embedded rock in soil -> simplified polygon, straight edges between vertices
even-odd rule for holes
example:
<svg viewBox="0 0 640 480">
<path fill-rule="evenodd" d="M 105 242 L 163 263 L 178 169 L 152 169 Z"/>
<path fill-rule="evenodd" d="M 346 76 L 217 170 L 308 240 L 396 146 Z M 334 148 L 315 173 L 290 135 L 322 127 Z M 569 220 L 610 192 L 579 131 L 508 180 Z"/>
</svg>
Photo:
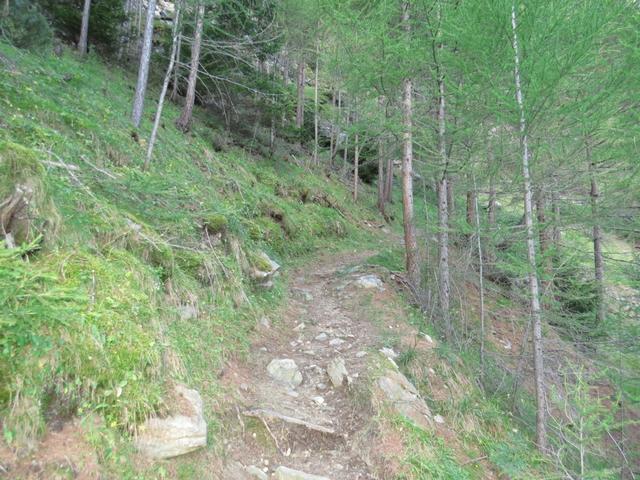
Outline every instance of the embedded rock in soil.
<svg viewBox="0 0 640 480">
<path fill-rule="evenodd" d="M 378 386 L 383 396 L 397 412 L 413 422 L 418 426 L 426 429 L 431 426 L 431 413 L 428 407 L 418 393 L 415 387 L 402 373 L 396 371 L 388 370 L 378 380 Z"/>
<path fill-rule="evenodd" d="M 356 281 L 356 285 L 362 288 L 368 289 L 372 289 L 374 288 L 384 292 L 384 288 L 382 280 L 376 275 L 366 275 L 358 278 Z"/>
<path fill-rule="evenodd" d="M 273 279 L 277 274 L 280 268 L 280 265 L 269 257 L 265 252 L 261 252 L 258 256 L 260 265 L 256 266 L 254 265 L 250 273 L 252 279 L 260 286 L 268 289 L 273 287 Z"/>
<path fill-rule="evenodd" d="M 203 412 L 203 403 L 200 395 L 197 391 L 178 384 L 175 388 L 175 396 L 179 399 L 175 414 L 165 418 L 154 417 L 147 420 L 140 429 L 140 433 L 135 440 L 135 446 L 140 452 L 149 457 L 159 459 L 175 457 L 185 454 L 206 446 L 207 426 Z"/>
<path fill-rule="evenodd" d="M 327 367 L 327 372 L 334 387 L 341 387 L 344 383 L 348 382 L 348 372 L 347 372 L 344 359 L 337 357 L 330 362 Z"/>
<path fill-rule="evenodd" d="M 302 374 L 294 360 L 290 359 L 273 359 L 269 364 L 267 368 L 268 372 L 273 379 L 279 383 L 294 388 L 300 385 L 303 379 Z"/>
<path fill-rule="evenodd" d="M 331 480 L 327 477 L 310 474 L 300 471 L 291 469 L 286 467 L 281 466 L 276 469 L 275 474 L 276 480 Z"/>
</svg>

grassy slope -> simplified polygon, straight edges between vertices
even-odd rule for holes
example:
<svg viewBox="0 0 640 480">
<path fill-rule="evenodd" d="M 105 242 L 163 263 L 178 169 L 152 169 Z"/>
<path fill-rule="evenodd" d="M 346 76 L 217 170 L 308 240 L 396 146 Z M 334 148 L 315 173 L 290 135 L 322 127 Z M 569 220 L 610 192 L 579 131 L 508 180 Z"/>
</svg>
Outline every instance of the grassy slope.
<svg viewBox="0 0 640 480">
<path fill-rule="evenodd" d="M 168 380 L 180 380 L 202 391 L 210 416 L 216 394 L 216 376 L 228 354 L 247 351 L 249 333 L 258 317 L 282 300 L 281 287 L 265 293 L 253 288 L 239 264 L 259 262 L 257 254 L 261 249 L 286 266 L 319 248 L 332 249 L 372 239 L 356 226 L 376 214 L 371 206 L 351 205 L 348 191 L 338 183 L 314 175 L 281 159 L 258 159 L 236 147 L 221 153 L 212 152 L 212 135 L 225 136 L 204 126 L 205 114 L 200 112 L 191 135 L 183 136 L 171 125 L 179 110 L 168 104 L 150 173 L 140 172 L 146 142 L 134 139 L 128 118 L 133 83 L 128 73 L 91 58 L 80 64 L 71 54 L 60 58 L 29 54 L 0 43 L 0 53 L 14 66 L 2 72 L 0 99 L 0 195 L 12 193 L 15 183 L 27 177 L 37 183 L 38 206 L 33 213 L 44 237 L 42 251 L 32 256 L 27 266 L 17 252 L 4 251 L 0 257 L 0 299 L 3 333 L 0 339 L 0 404 L 5 438 L 15 447 L 28 446 L 43 430 L 47 418 L 79 412 L 98 411 L 105 418 L 107 429 L 130 429 L 150 412 L 160 409 Z M 203 223 L 215 224 L 213 230 L 221 229 L 228 240 L 212 248 L 203 241 Z M 139 137 L 148 137 L 156 94 L 151 92 Z M 197 307 L 198 319 L 179 320 L 179 309 L 186 304 Z M 233 243 L 241 247 L 240 257 L 234 252 Z"/>
</svg>

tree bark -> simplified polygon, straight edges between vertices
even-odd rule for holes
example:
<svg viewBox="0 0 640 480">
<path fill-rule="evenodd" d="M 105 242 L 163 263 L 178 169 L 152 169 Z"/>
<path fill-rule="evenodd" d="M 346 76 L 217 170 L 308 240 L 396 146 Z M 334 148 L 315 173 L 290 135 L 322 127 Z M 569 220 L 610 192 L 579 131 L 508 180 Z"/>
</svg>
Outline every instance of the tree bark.
<svg viewBox="0 0 640 480">
<path fill-rule="evenodd" d="M 195 37 L 192 45 L 191 56 L 191 62 L 186 95 L 185 100 L 185 104 L 180 116 L 176 122 L 176 127 L 184 132 L 189 131 L 192 118 L 195 99 L 197 82 L 200 59 L 200 54 L 203 30 L 205 8 L 204 3 L 199 3 L 197 11 Z"/>
<path fill-rule="evenodd" d="M 132 122 L 137 129 L 140 125 L 142 116 L 147 85 L 151 52 L 156 0 L 149 0 L 148 5 L 145 30 L 144 35 L 136 88 L 132 114 Z"/>
<path fill-rule="evenodd" d="M 83 56 L 87 53 L 88 43 L 88 38 L 89 20 L 90 14 L 91 0 L 84 0 L 83 14 L 82 14 L 80 38 L 78 44 L 78 49 L 79 53 Z"/>
<path fill-rule="evenodd" d="M 315 77 L 314 80 L 314 140 L 313 163 L 317 166 L 319 163 L 318 155 L 319 143 L 319 104 L 318 91 L 319 69 L 319 42 L 316 45 Z"/>
<path fill-rule="evenodd" d="M 449 239 L 448 233 L 449 227 L 449 199 L 451 188 L 449 185 L 446 172 L 439 181 L 438 192 L 438 212 L 439 226 L 438 233 L 439 255 L 439 298 L 446 338 L 450 341 L 453 337 L 453 331 L 450 314 L 450 282 L 448 245 Z M 446 104 L 445 93 L 444 76 L 439 70 L 438 75 L 439 105 L 438 112 L 438 138 L 439 150 L 441 161 L 446 168 L 448 164 L 446 145 Z"/>
<path fill-rule="evenodd" d="M 333 166 L 334 154 L 334 148 L 337 148 L 335 136 L 335 125 L 336 121 L 335 117 L 335 113 L 334 114 L 331 120 L 330 129 L 330 146 L 329 151 L 330 155 L 329 164 L 331 168 Z M 334 89 L 332 89 L 332 93 L 331 102 L 332 111 L 335 112 L 335 108 L 336 102 L 336 93 Z"/>
<path fill-rule="evenodd" d="M 533 222 L 532 187 L 529 165 L 530 158 L 524 102 L 520 74 L 520 55 L 517 30 L 516 6 L 513 2 L 511 15 L 512 35 L 514 54 L 514 76 L 516 92 L 516 98 L 520 115 L 519 123 L 521 140 L 524 193 L 524 204 L 527 239 L 527 248 L 529 271 L 530 303 L 533 327 L 534 370 L 536 397 L 536 443 L 539 450 L 544 453 L 547 449 L 547 433 L 545 401 L 545 381 L 543 351 L 542 320 L 538 279 L 536 269 L 537 265 L 534 226 Z"/>
<path fill-rule="evenodd" d="M 385 186 L 384 196 L 386 202 L 392 203 L 392 191 L 394 175 L 394 169 L 393 158 L 390 154 L 387 159 L 386 171 Z"/>
<path fill-rule="evenodd" d="M 409 282 L 414 288 L 418 288 L 420 282 L 419 273 L 417 243 L 414 221 L 413 200 L 413 175 L 412 171 L 413 155 L 413 145 L 412 132 L 413 128 L 412 109 L 412 79 L 407 77 L 403 82 L 403 142 L 402 174 L 403 218 L 406 268 Z M 410 18 L 410 2 L 406 1 L 402 3 L 402 25 L 408 37 L 411 33 Z"/>
<path fill-rule="evenodd" d="M 385 197 L 384 193 L 386 181 L 385 183 L 384 159 L 385 153 L 384 137 L 382 133 L 381 133 L 378 138 L 378 195 L 377 206 L 382 216 L 385 217 Z M 383 108 L 385 100 L 384 96 L 380 96 L 378 99 L 379 108 Z"/>
<path fill-rule="evenodd" d="M 172 91 L 170 97 L 171 100 L 174 101 L 176 100 L 178 93 L 179 78 L 180 66 L 181 53 L 182 37 L 182 31 L 178 35 L 177 49 L 176 51 L 175 60 L 176 64 L 173 71 L 173 80 Z"/>
<path fill-rule="evenodd" d="M 594 274 L 595 278 L 597 302 L 596 317 L 596 322 L 598 326 L 602 325 L 606 318 L 606 299 L 604 279 L 605 271 L 602 247 L 602 230 L 599 221 L 598 204 L 600 193 L 595 173 L 595 166 L 590 157 L 590 147 L 587 141 L 587 160 L 589 161 L 590 181 L 590 198 L 592 222 L 592 236 L 594 255 Z"/>
<path fill-rule="evenodd" d="M 446 191 L 447 199 L 447 204 L 448 214 L 449 218 L 453 218 L 455 206 L 454 187 L 453 181 L 449 175 L 447 175 L 447 193 Z"/>
<path fill-rule="evenodd" d="M 475 211 L 477 202 L 477 196 L 475 190 L 468 190 L 466 196 L 466 218 L 467 224 L 471 227 L 473 227 L 475 223 L 475 219 L 476 213 Z"/>
<path fill-rule="evenodd" d="M 553 216 L 553 223 L 552 240 L 554 245 L 554 249 L 557 253 L 560 248 L 561 236 L 561 232 L 560 225 L 561 217 L 560 206 L 557 192 L 554 190 L 551 197 Z"/>
<path fill-rule="evenodd" d="M 354 184 L 353 196 L 354 202 L 357 202 L 358 198 L 359 171 L 359 135 L 357 132 L 355 135 L 354 166 L 354 176 L 353 180 Z"/>
<path fill-rule="evenodd" d="M 296 120 L 296 128 L 301 129 L 304 124 L 304 105 L 305 97 L 304 93 L 305 79 L 305 66 L 304 57 L 301 52 L 301 57 L 298 63 L 297 86 L 297 97 Z"/>
<path fill-rule="evenodd" d="M 552 284 L 553 267 L 552 258 L 549 253 L 550 242 L 549 231 L 547 227 L 546 208 L 546 197 L 544 192 L 542 189 L 538 189 L 536 197 L 536 209 L 539 232 L 539 236 L 540 254 L 542 258 L 544 275 L 542 282 L 543 289 L 542 296 L 544 300 L 545 295 L 549 298 L 550 291 Z M 548 307 L 548 302 L 544 305 Z"/>
<path fill-rule="evenodd" d="M 178 40 L 180 35 L 178 30 L 180 18 L 181 3 L 179 0 L 175 5 L 175 15 L 172 36 L 172 48 L 170 56 L 170 60 L 164 79 L 158 103 L 158 105 L 150 138 L 148 143 L 148 147 L 143 170 L 147 170 L 151 161 L 154 147 L 160 122 L 166 94 L 173 69 L 174 69 L 177 55 L 177 50 Z"/>
</svg>

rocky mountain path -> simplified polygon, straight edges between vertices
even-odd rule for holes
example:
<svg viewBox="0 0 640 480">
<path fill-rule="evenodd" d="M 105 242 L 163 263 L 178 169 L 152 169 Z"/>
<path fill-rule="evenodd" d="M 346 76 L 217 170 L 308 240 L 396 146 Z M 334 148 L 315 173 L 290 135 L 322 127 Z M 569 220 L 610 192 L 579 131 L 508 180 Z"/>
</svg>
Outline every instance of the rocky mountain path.
<svg viewBox="0 0 640 480">
<path fill-rule="evenodd" d="M 301 480 L 326 479 L 363 480 L 376 478 L 371 460 L 362 446 L 374 413 L 366 400 L 359 399 L 359 392 L 369 392 L 373 380 L 368 375 L 368 361 L 382 346 L 379 327 L 357 306 L 367 298 L 388 295 L 391 288 L 362 264 L 369 253 L 361 252 L 324 258 L 291 274 L 288 303 L 280 319 L 261 320 L 248 364 L 232 366 L 224 377 L 237 393 L 235 428 L 231 429 L 225 441 L 226 466 L 222 480 L 261 479 Z M 400 400 L 408 404 L 415 400 L 421 404 L 413 413 L 429 415 L 428 410 L 410 384 L 399 387 Z"/>
</svg>

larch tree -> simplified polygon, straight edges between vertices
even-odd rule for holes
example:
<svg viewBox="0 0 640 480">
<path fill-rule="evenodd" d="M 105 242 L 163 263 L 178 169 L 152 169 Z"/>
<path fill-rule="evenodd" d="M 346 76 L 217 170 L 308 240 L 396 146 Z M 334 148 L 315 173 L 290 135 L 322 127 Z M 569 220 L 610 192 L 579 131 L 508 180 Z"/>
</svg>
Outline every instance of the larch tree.
<svg viewBox="0 0 640 480">
<path fill-rule="evenodd" d="M 132 121 L 135 127 L 139 128 L 143 112 L 149 72 L 154 24 L 156 0 L 148 0 L 147 11 L 141 54 L 139 62 L 138 75 L 133 104 L 132 117 Z"/>
<path fill-rule="evenodd" d="M 203 30 L 205 13 L 205 6 L 203 2 L 199 2 L 196 9 L 196 23 L 194 37 L 191 46 L 191 60 L 186 92 L 185 101 L 181 114 L 176 121 L 177 128 L 184 132 L 189 131 L 193 114 L 193 109 L 195 102 L 196 92 L 196 88 L 198 80 L 198 73 L 200 66 L 200 54 L 202 43 Z"/>
<path fill-rule="evenodd" d="M 89 20 L 90 16 L 91 0 L 84 0 L 83 12 L 81 22 L 81 29 L 80 36 L 78 44 L 78 50 L 81 56 L 87 54 L 88 44 L 88 40 Z"/>
</svg>

